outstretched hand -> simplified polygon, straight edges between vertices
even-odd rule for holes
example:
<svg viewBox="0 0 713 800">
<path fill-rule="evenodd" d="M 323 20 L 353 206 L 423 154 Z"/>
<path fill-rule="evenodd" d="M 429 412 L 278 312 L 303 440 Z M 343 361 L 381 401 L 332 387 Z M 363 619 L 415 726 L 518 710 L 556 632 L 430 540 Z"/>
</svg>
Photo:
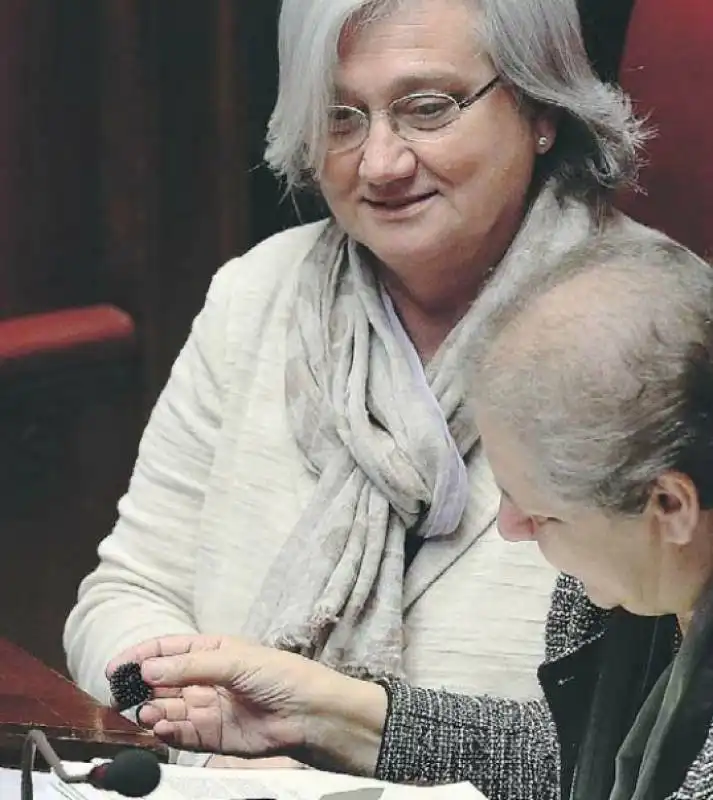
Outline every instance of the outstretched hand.
<svg viewBox="0 0 713 800">
<path fill-rule="evenodd" d="M 250 756 L 278 753 L 295 754 L 305 747 L 310 711 L 314 699 L 311 688 L 317 686 L 328 693 L 331 680 L 346 680 L 327 668 L 296 655 L 251 644 L 229 637 L 195 636 L 170 636 L 152 639 L 122 653 L 107 666 L 107 677 L 121 664 L 132 661 L 141 664 L 142 677 L 154 689 L 154 699 L 140 708 L 139 721 L 167 743 L 180 748 Z"/>
</svg>

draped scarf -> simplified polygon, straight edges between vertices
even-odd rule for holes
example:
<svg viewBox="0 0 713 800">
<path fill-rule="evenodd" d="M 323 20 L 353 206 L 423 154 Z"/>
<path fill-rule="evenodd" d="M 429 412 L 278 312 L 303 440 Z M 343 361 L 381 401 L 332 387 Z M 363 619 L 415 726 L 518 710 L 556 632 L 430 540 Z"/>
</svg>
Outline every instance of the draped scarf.
<svg viewBox="0 0 713 800">
<path fill-rule="evenodd" d="M 406 534 L 424 538 L 460 535 L 459 522 L 470 497 L 466 461 L 478 439 L 470 403 L 473 375 L 469 365 L 490 313 L 503 304 L 521 285 L 592 233 L 594 223 L 587 207 L 573 201 L 562 205 L 546 186 L 530 207 L 522 227 L 475 302 L 425 367 L 362 250 L 335 222 L 329 222 L 300 266 L 288 327 L 285 391 L 287 416 L 300 453 L 316 480 L 314 494 L 268 573 L 251 610 L 244 633 L 274 647 L 300 653 L 347 673 L 367 677 L 401 675 L 404 557 Z"/>
</svg>

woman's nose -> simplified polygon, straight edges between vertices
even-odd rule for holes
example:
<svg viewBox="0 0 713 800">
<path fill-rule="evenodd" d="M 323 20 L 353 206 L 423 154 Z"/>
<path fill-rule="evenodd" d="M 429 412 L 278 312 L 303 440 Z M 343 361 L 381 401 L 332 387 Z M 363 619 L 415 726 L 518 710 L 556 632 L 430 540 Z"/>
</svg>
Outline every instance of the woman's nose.
<svg viewBox="0 0 713 800">
<path fill-rule="evenodd" d="M 503 496 L 501 498 L 497 518 L 497 523 L 499 531 L 502 537 L 508 541 L 513 542 L 530 541 L 535 537 L 536 526 L 535 522 L 531 516 L 525 514 L 513 504 L 510 500 Z"/>
<path fill-rule="evenodd" d="M 363 145 L 359 170 L 360 177 L 372 184 L 381 185 L 397 180 L 410 177 L 414 173 L 416 166 L 416 157 L 406 142 L 392 129 L 390 121 L 386 115 L 379 115 L 372 118 L 367 137 Z"/>
</svg>

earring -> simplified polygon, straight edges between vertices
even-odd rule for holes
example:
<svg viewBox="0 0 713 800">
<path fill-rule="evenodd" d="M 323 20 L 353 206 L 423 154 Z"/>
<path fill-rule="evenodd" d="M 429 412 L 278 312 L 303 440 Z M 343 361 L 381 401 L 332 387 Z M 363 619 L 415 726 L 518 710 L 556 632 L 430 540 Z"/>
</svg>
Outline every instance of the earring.
<svg viewBox="0 0 713 800">
<path fill-rule="evenodd" d="M 549 141 L 548 137 L 544 136 L 540 136 L 538 140 L 538 145 L 540 149 L 540 150 L 544 151 L 547 147 L 549 143 Z"/>
</svg>

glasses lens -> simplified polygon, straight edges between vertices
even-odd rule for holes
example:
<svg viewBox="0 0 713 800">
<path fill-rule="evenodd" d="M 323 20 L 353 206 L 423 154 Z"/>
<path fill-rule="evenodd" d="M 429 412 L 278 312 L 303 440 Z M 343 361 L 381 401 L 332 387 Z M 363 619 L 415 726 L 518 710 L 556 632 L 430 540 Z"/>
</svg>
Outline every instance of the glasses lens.
<svg viewBox="0 0 713 800">
<path fill-rule="evenodd" d="M 347 149 L 358 146 L 362 143 L 368 128 L 368 119 L 362 112 L 357 109 L 347 106 L 331 106 L 328 111 L 327 144 L 328 150 L 333 152 Z"/>
<path fill-rule="evenodd" d="M 427 138 L 430 132 L 437 131 L 454 122 L 460 114 L 460 109 L 456 100 L 448 95 L 434 94 L 422 94 L 405 97 L 395 102 L 391 107 L 392 116 L 401 134 L 418 138 Z"/>
</svg>

